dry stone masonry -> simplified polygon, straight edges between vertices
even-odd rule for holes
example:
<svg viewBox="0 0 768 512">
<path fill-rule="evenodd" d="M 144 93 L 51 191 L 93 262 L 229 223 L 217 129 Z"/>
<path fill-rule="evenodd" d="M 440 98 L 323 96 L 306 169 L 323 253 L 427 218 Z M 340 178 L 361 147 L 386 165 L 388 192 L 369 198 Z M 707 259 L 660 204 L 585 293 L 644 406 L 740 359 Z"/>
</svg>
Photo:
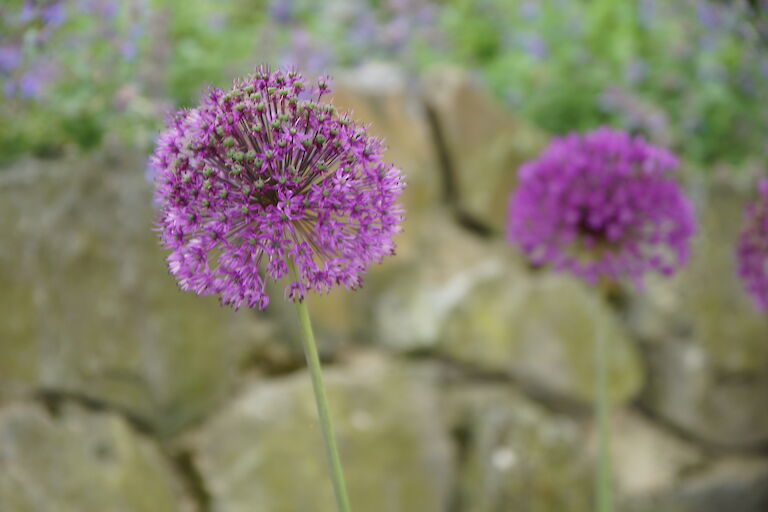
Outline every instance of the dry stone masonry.
<svg viewBox="0 0 768 512">
<path fill-rule="evenodd" d="M 745 195 L 736 187 L 721 183 L 702 188 L 697 205 L 702 223 L 691 267 L 670 282 L 649 282 L 646 291 L 622 290 L 609 299 L 569 278 L 530 269 L 500 237 L 507 195 L 515 182 L 515 168 L 545 143 L 542 134 L 500 107 L 461 70 L 437 69 L 422 80 L 412 80 L 385 64 L 342 74 L 333 100 L 388 140 L 387 159 L 397 162 L 407 177 L 405 230 L 398 238 L 398 255 L 370 271 L 360 292 L 310 298 L 323 358 L 353 505 L 369 512 L 590 511 L 595 440 L 591 415 L 592 335 L 600 325 L 611 339 L 611 379 L 615 409 L 614 467 L 621 509 L 633 512 L 763 512 L 768 509 L 768 321 L 752 311 L 732 272 L 732 248 Z M 144 155 L 128 148 L 110 147 L 91 155 L 24 161 L 0 171 L 0 496 L 2 512 L 130 512 L 332 512 L 333 504 L 292 310 L 275 301 L 264 313 L 223 309 L 215 302 L 179 292 L 168 274 L 152 227 L 151 188 L 144 176 Z"/>
</svg>

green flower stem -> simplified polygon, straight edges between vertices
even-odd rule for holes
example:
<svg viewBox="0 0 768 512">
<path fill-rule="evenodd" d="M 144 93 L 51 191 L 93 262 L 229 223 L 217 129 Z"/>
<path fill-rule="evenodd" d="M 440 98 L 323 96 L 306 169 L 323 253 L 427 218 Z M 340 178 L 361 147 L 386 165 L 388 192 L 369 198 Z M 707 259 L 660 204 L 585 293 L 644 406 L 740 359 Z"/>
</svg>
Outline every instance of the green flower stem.
<svg viewBox="0 0 768 512">
<path fill-rule="evenodd" d="M 324 440 L 325 449 L 339 511 L 344 512 L 350 512 L 350 507 L 340 459 L 338 452 L 323 379 L 320 363 L 306 301 L 296 303 L 299 318 L 303 333 L 303 345 L 307 363 L 310 373 Z"/>
<path fill-rule="evenodd" d="M 610 439 L 611 435 L 610 416 L 610 400 L 608 392 L 608 376 L 609 344 L 606 339 L 603 322 L 598 316 L 595 336 L 596 370 L 596 393 L 595 410 L 598 427 L 598 449 L 595 485 L 597 508 L 597 512 L 613 512 L 613 503 L 612 472 L 610 454 Z"/>
</svg>

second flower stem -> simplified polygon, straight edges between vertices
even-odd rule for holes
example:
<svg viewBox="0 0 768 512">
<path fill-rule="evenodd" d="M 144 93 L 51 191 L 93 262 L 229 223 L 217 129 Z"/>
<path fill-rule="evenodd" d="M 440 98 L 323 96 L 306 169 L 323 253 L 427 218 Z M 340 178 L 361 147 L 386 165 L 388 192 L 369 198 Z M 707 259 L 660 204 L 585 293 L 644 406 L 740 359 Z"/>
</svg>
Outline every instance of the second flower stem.
<svg viewBox="0 0 768 512">
<path fill-rule="evenodd" d="M 342 468 L 335 437 L 333 425 L 330 414 L 321 368 L 321 364 L 316 345 L 308 309 L 305 301 L 296 302 L 299 319 L 303 333 L 303 346 L 312 383 L 328 462 L 339 512 L 351 512 Z"/>
</svg>

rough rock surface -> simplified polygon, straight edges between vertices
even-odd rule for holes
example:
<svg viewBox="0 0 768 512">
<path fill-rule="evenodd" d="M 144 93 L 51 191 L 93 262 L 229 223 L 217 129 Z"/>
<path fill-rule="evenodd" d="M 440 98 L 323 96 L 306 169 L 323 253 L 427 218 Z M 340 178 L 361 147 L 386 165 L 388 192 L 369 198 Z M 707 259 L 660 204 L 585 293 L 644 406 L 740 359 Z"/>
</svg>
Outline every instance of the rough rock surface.
<svg viewBox="0 0 768 512">
<path fill-rule="evenodd" d="M 38 512 L 45 511 L 68 512 L 181 512 L 189 510 L 190 505 L 183 496 L 180 485 L 158 448 L 151 442 L 135 432 L 119 415 L 90 411 L 69 404 L 52 416 L 35 404 L 14 404 L 0 410 L 0 510 L 11 512 Z"/>
<path fill-rule="evenodd" d="M 635 331 L 646 341 L 651 375 L 645 401 L 652 410 L 695 436 L 713 444 L 740 447 L 768 442 L 768 408 L 765 398 L 768 394 L 768 316 L 759 314 L 753 308 L 735 275 L 733 244 L 741 224 L 742 210 L 748 195 L 722 184 L 701 199 L 699 206 L 700 232 L 693 246 L 691 264 L 672 280 L 655 282 L 649 287 L 645 302 L 638 306 L 632 320 Z"/>
<path fill-rule="evenodd" d="M 510 250 L 496 243 L 490 247 L 483 239 L 456 226 L 445 212 L 435 212 L 430 223 L 430 228 L 420 235 L 418 249 L 422 256 L 419 260 L 403 262 L 387 281 L 377 283 L 373 328 L 377 335 L 376 339 L 387 346 L 404 351 L 432 350 L 437 346 L 443 326 L 451 313 L 479 283 L 499 277 L 509 270 L 514 272 L 515 266 Z"/>
<path fill-rule="evenodd" d="M 663 429 L 643 416 L 630 410 L 620 410 L 613 413 L 611 444 L 612 464 L 616 488 L 625 501 L 632 501 L 646 496 L 670 492 L 675 483 L 681 481 L 690 473 L 698 469 L 706 461 L 704 452 L 694 444 L 678 437 Z M 597 428 L 592 428 L 591 449 L 594 456 L 597 450 Z"/>
<path fill-rule="evenodd" d="M 462 442 L 463 466 L 456 509 L 468 512 L 489 512 L 501 510 L 533 510 L 567 512 L 580 512 L 591 510 L 591 467 L 583 441 L 587 437 L 584 426 L 564 415 L 549 412 L 510 388 L 496 385 L 476 386 L 464 386 L 458 388 L 453 397 L 461 419 L 457 426 Z"/>
<path fill-rule="evenodd" d="M 760 512 L 768 510 L 768 463 L 763 459 L 755 458 L 728 457 L 706 465 L 670 489 L 628 502 L 625 509 L 630 512 Z"/>
<path fill-rule="evenodd" d="M 607 340 L 609 351 L 609 391 L 614 402 L 621 403 L 629 401 L 638 393 L 643 383 L 644 373 L 638 353 L 624 329 L 605 303 L 586 285 L 567 276 L 550 274 L 507 276 L 500 278 L 491 278 L 475 288 L 450 313 L 440 332 L 440 352 L 487 371 L 507 373 L 545 392 L 587 404 L 593 400 L 595 384 L 595 338 L 601 330 Z"/>
<path fill-rule="evenodd" d="M 451 181 L 449 189 L 461 213 L 499 232 L 504 231 L 508 198 L 516 183 L 517 169 L 520 164 L 534 157 L 546 145 L 547 137 L 524 121 L 517 118 L 499 102 L 480 87 L 467 72 L 453 68 L 434 68 L 423 80 L 422 93 L 436 131 L 439 152 L 444 153 Z"/>
<path fill-rule="evenodd" d="M 498 234 L 518 161 L 540 141 L 463 73 L 436 71 L 437 82 L 410 80 L 388 66 L 376 65 L 338 76 L 336 102 L 389 141 L 389 157 L 403 168 L 410 184 L 404 197 L 408 213 L 397 254 L 366 274 L 362 290 L 308 298 L 322 354 L 328 359 L 329 392 L 355 510 L 410 512 L 592 511 L 592 469 L 596 433 L 589 408 L 595 327 L 603 325 L 612 351 L 612 385 L 615 407 L 613 444 L 617 510 L 633 512 L 761 512 L 768 510 L 768 407 L 768 324 L 754 312 L 733 273 L 732 248 L 746 195 L 719 182 L 699 200 L 703 224 L 690 267 L 672 280 L 649 280 L 647 289 L 629 293 L 624 302 L 603 303 L 592 289 L 568 278 L 530 270 Z M 179 292 L 167 271 L 152 226 L 151 187 L 143 177 L 144 156 L 120 150 L 41 161 L 20 162 L 0 171 L 0 501 L 1 512 L 121 512 L 334 511 L 333 501 L 293 305 L 282 302 L 279 284 L 271 308 L 260 314 L 219 308 L 215 299 Z"/>
<path fill-rule="evenodd" d="M 335 367 L 326 372 L 329 397 L 352 505 L 373 512 L 412 510 L 441 512 L 445 510 L 451 490 L 454 467 L 452 450 L 441 415 L 437 390 L 430 370 L 407 368 L 377 356 L 362 356 L 354 359 L 349 366 Z M 224 512 L 285 512 L 297 510 L 336 511 L 327 470 L 309 377 L 305 372 L 274 381 L 255 381 L 196 435 L 193 444 L 197 466 L 206 483 L 213 509 Z"/>
<path fill-rule="evenodd" d="M 643 383 L 644 373 L 638 352 L 625 330 L 606 304 L 588 287 L 566 276 L 546 274 L 528 275 L 512 249 L 503 244 L 485 240 L 458 227 L 442 218 L 436 218 L 430 231 L 422 237 L 420 251 L 424 256 L 420 261 L 404 263 L 377 297 L 374 328 L 381 342 L 397 350 L 409 352 L 433 352 L 476 367 L 481 371 L 507 374 L 526 381 L 545 392 L 583 403 L 591 402 L 594 392 L 593 370 L 595 360 L 594 339 L 599 326 L 610 343 L 610 369 L 611 389 L 614 401 L 625 402 L 637 395 Z"/>
<path fill-rule="evenodd" d="M 163 431 L 171 432 L 206 413 L 230 388 L 235 368 L 252 336 L 252 317 L 247 311 L 236 313 L 218 306 L 216 300 L 180 292 L 165 268 L 164 255 L 152 230 L 151 188 L 142 175 L 142 160 L 134 157 L 104 155 L 58 161 L 55 165 L 31 162 L 0 174 L 0 302 L 5 320 L 0 323 L 0 398 L 41 390 L 81 395 L 118 406 Z"/>
</svg>

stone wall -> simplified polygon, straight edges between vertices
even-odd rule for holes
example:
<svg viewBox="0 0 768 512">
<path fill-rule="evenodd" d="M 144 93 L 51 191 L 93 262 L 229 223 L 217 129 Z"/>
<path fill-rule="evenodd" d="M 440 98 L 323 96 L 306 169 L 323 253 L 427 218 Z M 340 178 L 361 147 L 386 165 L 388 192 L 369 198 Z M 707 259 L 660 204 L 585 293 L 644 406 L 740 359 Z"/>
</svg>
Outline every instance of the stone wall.
<svg viewBox="0 0 768 512">
<path fill-rule="evenodd" d="M 390 159 L 403 168 L 409 184 L 404 200 L 409 214 L 394 257 L 370 271 L 358 293 L 338 292 L 310 298 L 353 505 L 367 512 L 591 511 L 592 469 L 595 447 L 591 408 L 594 330 L 600 325 L 611 337 L 611 396 L 615 405 L 613 451 L 620 509 L 635 512 L 768 511 L 768 320 L 753 312 L 733 276 L 730 247 L 738 226 L 744 193 L 726 184 L 701 188 L 696 195 L 702 226 L 691 266 L 671 281 L 650 280 L 646 290 L 618 290 L 608 300 L 574 279 L 533 270 L 501 239 L 506 199 L 515 181 L 515 167 L 540 149 L 547 139 L 487 96 L 472 78 L 456 70 L 436 70 L 418 82 L 382 65 L 341 76 L 334 100 L 387 139 Z M 308 378 L 304 370 L 293 308 L 276 300 L 265 313 L 221 309 L 214 300 L 179 292 L 167 271 L 152 228 L 151 188 L 144 178 L 144 156 L 113 147 L 94 155 L 20 162 L 0 174 L 0 512 L 62 511 L 319 512 L 334 510 Z"/>
</svg>

